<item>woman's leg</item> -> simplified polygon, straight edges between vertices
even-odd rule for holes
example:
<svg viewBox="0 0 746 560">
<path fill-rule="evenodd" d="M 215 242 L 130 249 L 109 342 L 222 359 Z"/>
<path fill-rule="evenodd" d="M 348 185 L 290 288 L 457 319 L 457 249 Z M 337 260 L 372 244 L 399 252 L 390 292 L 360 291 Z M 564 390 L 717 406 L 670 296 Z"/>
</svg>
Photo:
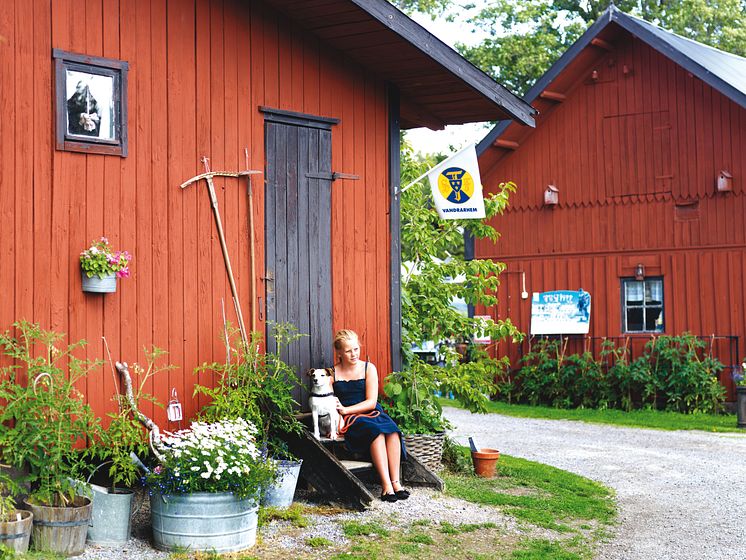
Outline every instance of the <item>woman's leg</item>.
<svg viewBox="0 0 746 560">
<path fill-rule="evenodd" d="M 401 443 L 399 434 L 397 432 L 385 435 L 385 439 L 388 462 L 388 470 L 393 490 L 398 491 L 402 489 L 400 482 Z"/>
<path fill-rule="evenodd" d="M 390 462 L 387 451 L 387 441 L 382 433 L 374 439 L 370 446 L 370 451 L 373 465 L 380 478 L 383 494 L 390 494 L 394 492 L 391 482 L 391 476 L 389 472 L 389 466 Z"/>
</svg>

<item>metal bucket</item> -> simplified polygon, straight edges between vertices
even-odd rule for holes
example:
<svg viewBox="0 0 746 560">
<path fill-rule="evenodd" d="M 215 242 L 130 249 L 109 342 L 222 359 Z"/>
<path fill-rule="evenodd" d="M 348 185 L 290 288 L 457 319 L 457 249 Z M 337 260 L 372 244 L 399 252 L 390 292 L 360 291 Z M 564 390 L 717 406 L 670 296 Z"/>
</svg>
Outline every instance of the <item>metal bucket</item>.
<svg viewBox="0 0 746 560">
<path fill-rule="evenodd" d="M 134 492 L 132 490 L 116 488 L 113 492 L 102 491 L 94 486 L 91 494 L 93 503 L 91 524 L 88 528 L 86 541 L 89 543 L 110 546 L 122 545 L 130 538 L 131 528 L 131 515 Z"/>
<path fill-rule="evenodd" d="M 277 461 L 278 467 L 278 478 L 275 484 L 267 488 L 263 494 L 261 502 L 263 506 L 267 506 L 279 508 L 287 508 L 292 504 L 295 491 L 301 467 L 302 460 L 297 461 Z"/>
<path fill-rule="evenodd" d="M 116 275 L 112 273 L 100 279 L 98 276 L 88 277 L 85 272 L 81 271 L 82 275 L 82 291 L 94 293 L 111 293 L 116 292 Z"/>
<path fill-rule="evenodd" d="M 155 547 L 161 550 L 187 549 L 221 553 L 238 551 L 254 546 L 256 540 L 258 501 L 250 498 L 239 499 L 229 492 L 222 493 L 198 493 L 165 496 L 155 493 L 150 496 L 151 520 Z"/>
</svg>

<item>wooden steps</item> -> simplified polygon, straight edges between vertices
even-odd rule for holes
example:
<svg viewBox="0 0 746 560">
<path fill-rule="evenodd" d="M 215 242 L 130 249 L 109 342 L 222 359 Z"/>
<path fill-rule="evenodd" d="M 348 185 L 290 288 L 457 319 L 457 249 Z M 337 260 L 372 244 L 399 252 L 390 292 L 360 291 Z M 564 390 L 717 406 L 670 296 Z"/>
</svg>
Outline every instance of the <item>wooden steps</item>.
<svg viewBox="0 0 746 560">
<path fill-rule="evenodd" d="M 344 448 L 344 438 L 333 440 L 326 438 L 317 441 L 311 431 L 305 429 L 300 435 L 289 437 L 288 442 L 289 451 L 303 460 L 300 477 L 330 500 L 358 510 L 367 509 L 375 498 L 367 488 L 362 479 L 372 482 L 376 482 L 377 477 L 372 464 L 367 457 L 351 454 Z M 401 479 L 405 485 L 430 487 L 442 491 L 444 487 L 443 481 L 409 452 L 401 465 Z M 310 428 L 310 414 L 306 414 L 307 418 L 300 418 Z"/>
</svg>

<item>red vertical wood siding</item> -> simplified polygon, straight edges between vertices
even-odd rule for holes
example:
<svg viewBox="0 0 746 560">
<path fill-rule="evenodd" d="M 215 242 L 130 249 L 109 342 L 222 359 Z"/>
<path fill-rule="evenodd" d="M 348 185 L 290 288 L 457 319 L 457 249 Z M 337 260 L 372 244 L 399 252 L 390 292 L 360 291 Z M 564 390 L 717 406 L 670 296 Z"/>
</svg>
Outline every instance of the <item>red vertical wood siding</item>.
<svg viewBox="0 0 746 560">
<path fill-rule="evenodd" d="M 746 168 L 746 111 L 642 42 L 630 37 L 583 74 L 574 75 L 575 85 L 568 88 L 566 101 L 545 112 L 534 131 L 522 139 L 519 150 L 502 155 L 481 177 L 488 190 L 505 181 L 513 181 L 519 186 L 507 212 L 493 221 L 502 236 L 497 245 L 487 241 L 476 242 L 476 256 L 504 261 L 510 271 L 525 271 L 527 292 L 582 288 L 593 294 L 590 336 L 620 336 L 622 328 L 620 278 L 633 276 L 634 264 L 642 261 L 650 276 L 664 276 L 665 334 L 729 335 L 738 336 L 739 360 L 746 354 L 746 322 L 744 318 L 746 247 L 744 179 Z M 520 300 L 519 274 L 504 276 L 498 306 L 491 312 L 502 318 L 509 316 L 525 333 L 530 328 L 530 300 Z M 724 168 L 733 174 L 733 193 L 716 192 L 716 174 Z M 560 203 L 556 208 L 543 208 L 543 191 L 549 183 L 558 186 Z M 721 376 L 733 400 L 733 390 L 728 371 Z M 517 358 L 518 349 L 505 346 L 499 350 Z M 587 79 L 593 69 L 599 70 L 598 82 Z M 720 359 L 729 365 L 730 357 L 724 349 Z"/>
<path fill-rule="evenodd" d="M 67 334 L 67 340 L 88 339 L 87 357 L 106 358 L 101 336 L 105 336 L 114 359 L 144 363 L 143 347 L 164 347 L 178 369 L 157 377 L 148 389 L 163 402 L 175 386 L 189 416 L 201 405 L 192 396 L 195 365 L 224 358 L 220 301 L 225 298 L 227 317 L 235 323 L 230 291 L 205 185 L 200 183 L 181 191 L 179 184 L 204 170 L 200 158 L 209 157 L 211 169 L 243 170 L 247 147 L 251 168 L 264 169 L 264 124 L 259 105 L 341 119 L 333 130 L 333 170 L 360 175 L 360 180 L 334 182 L 332 211 L 333 327 L 357 329 L 365 348 L 383 376 L 390 370 L 387 104 L 384 84 L 261 3 L 235 0 L 88 0 L 83 11 L 71 0 L 8 0 L 0 11 L 0 77 L 2 84 L 0 131 L 0 320 L 3 331 L 15 320 L 26 319 Z M 52 143 L 53 95 L 52 48 L 125 60 L 129 63 L 129 158 L 56 151 Z M 262 302 L 266 301 L 262 282 L 264 251 L 264 178 L 253 177 L 256 277 L 250 277 L 249 208 L 246 183 L 234 179 L 215 180 L 221 214 L 247 327 L 256 313 L 258 330 L 265 330 L 249 287 L 254 282 Z M 78 254 L 100 235 L 133 254 L 132 277 L 119 282 L 117 293 L 104 296 L 81 293 Z M 99 414 L 113 410 L 114 380 L 107 366 L 81 385 Z M 157 420 L 165 424 L 165 412 L 151 409 Z"/>
</svg>

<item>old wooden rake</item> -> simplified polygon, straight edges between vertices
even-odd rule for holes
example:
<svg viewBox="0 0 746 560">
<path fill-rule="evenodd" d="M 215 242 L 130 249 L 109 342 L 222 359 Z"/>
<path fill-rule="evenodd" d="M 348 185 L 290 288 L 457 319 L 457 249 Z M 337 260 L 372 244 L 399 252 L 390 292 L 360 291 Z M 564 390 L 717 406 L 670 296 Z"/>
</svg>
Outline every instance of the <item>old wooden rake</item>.
<svg viewBox="0 0 746 560">
<path fill-rule="evenodd" d="M 233 299 L 241 336 L 244 345 L 248 346 L 249 338 L 245 327 L 237 290 L 228 252 L 223 228 L 218 207 L 218 203 L 213 182 L 213 178 L 217 176 L 222 177 L 248 177 L 255 174 L 260 174 L 263 172 L 256 170 L 247 170 L 235 172 L 225 171 L 210 171 L 208 158 L 203 157 L 202 161 L 205 167 L 206 172 L 191 178 L 179 186 L 183 189 L 203 179 L 205 180 L 208 190 L 225 264 Z M 255 281 L 252 277 L 251 282 Z"/>
</svg>

